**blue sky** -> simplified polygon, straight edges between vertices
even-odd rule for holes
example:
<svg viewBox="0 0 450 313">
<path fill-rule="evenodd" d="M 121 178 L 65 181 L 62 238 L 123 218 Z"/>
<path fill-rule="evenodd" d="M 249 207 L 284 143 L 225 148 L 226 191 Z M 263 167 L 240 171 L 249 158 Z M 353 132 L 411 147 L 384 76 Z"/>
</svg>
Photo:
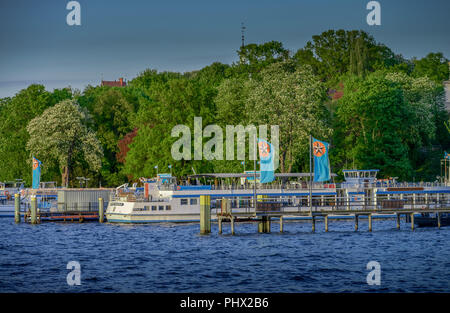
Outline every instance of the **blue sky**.
<svg viewBox="0 0 450 313">
<path fill-rule="evenodd" d="M 236 51 L 241 43 L 241 21 L 246 25 L 246 43 L 261 43 L 272 40 L 280 41 L 293 52 L 302 47 L 314 35 L 330 29 L 362 29 L 373 35 L 377 41 L 384 43 L 396 52 L 408 57 L 422 57 L 429 52 L 442 52 L 450 59 L 450 0 L 381 0 L 381 26 L 369 26 L 366 22 L 368 0 L 221 0 L 167 0 L 163 1 L 141 0 L 79 0 L 81 7 L 81 26 L 67 26 L 66 21 L 68 0 L 0 0 L 0 97 L 11 96 L 31 83 L 42 83 L 49 90 L 70 85 L 81 90 L 88 84 L 97 85 L 101 79 L 112 80 L 122 77 L 130 80 L 146 68 L 184 72 L 201 68 L 216 61 L 230 64 L 237 60 Z"/>
</svg>

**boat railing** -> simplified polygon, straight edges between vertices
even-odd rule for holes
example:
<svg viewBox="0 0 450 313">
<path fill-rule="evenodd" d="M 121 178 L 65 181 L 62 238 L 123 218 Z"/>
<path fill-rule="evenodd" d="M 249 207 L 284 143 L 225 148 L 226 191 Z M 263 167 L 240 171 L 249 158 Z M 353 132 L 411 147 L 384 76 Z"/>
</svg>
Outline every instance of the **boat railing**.
<svg viewBox="0 0 450 313">
<path fill-rule="evenodd" d="M 328 183 L 314 182 L 312 185 L 312 189 L 331 189 L 354 188 L 360 189 L 369 188 L 417 188 L 424 187 L 422 188 L 445 187 L 449 184 L 438 182 L 390 182 L 378 181 L 373 183 L 365 182 L 354 183 L 350 182 Z M 257 183 L 256 187 L 257 189 L 278 190 L 307 190 L 311 188 L 309 182 L 289 182 L 287 183 L 279 183 L 261 184 Z M 247 184 L 233 184 L 205 185 L 210 187 L 210 190 L 244 190 L 253 189 L 253 184 Z M 161 185 L 158 187 L 160 191 L 174 191 L 178 190 L 176 185 L 170 186 Z M 187 185 L 190 186 L 197 186 L 195 185 Z"/>
</svg>

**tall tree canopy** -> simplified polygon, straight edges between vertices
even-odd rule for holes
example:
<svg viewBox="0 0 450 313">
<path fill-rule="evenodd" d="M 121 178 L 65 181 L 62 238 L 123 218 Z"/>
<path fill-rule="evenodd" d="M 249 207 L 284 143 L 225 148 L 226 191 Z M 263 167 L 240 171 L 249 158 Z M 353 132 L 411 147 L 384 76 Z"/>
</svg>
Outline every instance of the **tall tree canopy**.
<svg viewBox="0 0 450 313">
<path fill-rule="evenodd" d="M 326 89 L 309 67 L 297 68 L 295 62 L 287 61 L 273 64 L 261 72 L 260 79 L 251 80 L 247 83 L 249 92 L 245 107 L 250 121 L 258 125 L 264 124 L 269 125 L 278 125 L 280 134 L 279 143 L 280 147 L 279 156 L 281 172 L 291 172 L 296 160 L 307 159 L 309 134 L 325 139 L 331 135 L 331 130 L 327 124 L 327 115 L 323 103 L 326 96 Z"/>
<path fill-rule="evenodd" d="M 101 166 L 101 158 L 103 154 L 101 146 L 93 131 L 86 126 L 89 118 L 88 114 L 81 109 L 77 102 L 73 100 L 65 100 L 47 109 L 40 116 L 36 117 L 28 123 L 27 130 L 30 137 L 27 144 L 27 147 L 31 154 L 37 157 L 45 164 L 50 164 L 55 163 L 59 165 L 62 175 L 62 185 L 68 187 L 71 169 L 76 162 L 85 162 L 90 167 L 92 171 L 98 171 Z"/>
<path fill-rule="evenodd" d="M 444 81 L 449 79 L 449 66 L 450 68 L 449 60 L 444 57 L 442 53 L 430 53 L 425 57 L 418 60 L 413 60 L 414 64 L 414 69 L 412 75 L 415 77 L 421 77 L 426 76 L 438 83 L 442 83 Z"/>
<path fill-rule="evenodd" d="M 72 98 L 72 91 L 68 88 L 59 90 L 57 89 L 52 93 L 45 90 L 44 86 L 34 84 L 22 90 L 12 98 L 2 101 L 2 107 L 0 117 L 0 181 L 9 180 L 13 180 L 19 178 L 23 179 L 27 184 L 31 184 L 31 161 L 29 153 L 26 149 L 26 144 L 29 139 L 29 135 L 27 131 L 26 127 L 31 120 L 56 103 L 64 99 L 68 99 Z M 46 179 L 54 179 L 57 169 L 55 170 L 48 167 L 44 177 Z"/>
</svg>

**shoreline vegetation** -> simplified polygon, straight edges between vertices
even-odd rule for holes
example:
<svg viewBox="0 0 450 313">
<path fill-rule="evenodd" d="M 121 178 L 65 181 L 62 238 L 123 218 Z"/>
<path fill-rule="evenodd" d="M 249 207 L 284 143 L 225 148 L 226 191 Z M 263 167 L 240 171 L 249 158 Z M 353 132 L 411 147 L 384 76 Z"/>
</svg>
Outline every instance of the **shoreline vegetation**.
<svg viewBox="0 0 450 313">
<path fill-rule="evenodd" d="M 449 79 L 449 61 L 440 53 L 430 53 L 422 59 L 406 59 L 363 31 L 330 30 L 313 37 L 304 47 L 295 52 L 289 51 L 278 41 L 245 45 L 237 51 L 238 60 L 232 64 L 213 63 L 197 71 L 183 73 L 163 72 L 147 69 L 128 82 L 125 87 L 89 86 L 82 91 L 68 87 L 48 92 L 43 85 L 34 84 L 20 91 L 14 97 L 0 99 L 0 181 L 10 181 L 21 177 L 29 187 L 31 183 L 31 155 L 42 161 L 42 181 L 57 181 L 59 185 L 78 186 L 77 176 L 90 177 L 90 186 L 113 187 L 145 177 L 155 176 L 157 165 L 159 172 L 170 172 L 179 177 L 192 174 L 192 167 L 197 172 L 243 172 L 242 160 L 229 161 L 219 160 L 173 160 L 170 147 L 179 138 L 171 137 L 171 129 L 177 125 L 186 125 L 193 129 L 194 117 L 202 117 L 204 126 L 216 124 L 225 129 L 225 125 L 280 125 L 280 172 L 305 172 L 309 171 L 308 156 L 308 139 L 310 134 L 331 143 L 330 156 L 332 171 L 340 175 L 342 169 L 357 168 L 361 169 L 380 168 L 379 178 L 396 177 L 400 180 L 421 181 L 435 181 L 439 175 L 444 151 L 450 148 L 450 134 L 446 127 L 449 117 L 445 107 L 445 94 L 443 82 Z"/>
</svg>

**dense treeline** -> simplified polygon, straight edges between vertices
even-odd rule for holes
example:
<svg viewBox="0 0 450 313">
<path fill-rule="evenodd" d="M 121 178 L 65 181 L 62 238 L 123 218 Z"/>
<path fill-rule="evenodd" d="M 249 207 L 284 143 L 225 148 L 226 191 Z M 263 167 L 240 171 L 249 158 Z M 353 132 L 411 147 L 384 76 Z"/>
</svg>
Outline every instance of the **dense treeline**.
<svg viewBox="0 0 450 313">
<path fill-rule="evenodd" d="M 338 173 L 345 168 L 378 168 L 382 177 L 394 176 L 407 180 L 435 180 L 440 173 L 440 160 L 444 150 L 450 148 L 450 137 L 445 125 L 449 118 L 444 106 L 443 81 L 449 78 L 448 60 L 440 53 L 431 53 L 421 59 L 408 60 L 398 55 L 363 31 L 330 30 L 312 38 L 305 47 L 292 54 L 279 42 L 246 45 L 237 50 L 239 61 L 230 65 L 214 63 L 200 70 L 186 73 L 159 72 L 147 69 L 130 81 L 126 87 L 88 87 L 82 92 L 68 88 L 48 92 L 42 85 L 32 85 L 10 98 L 0 99 L 0 182 L 22 177 L 27 184 L 31 184 L 31 154 L 43 161 L 43 180 L 76 186 L 76 176 L 89 177 L 91 186 L 116 186 L 125 182 L 156 175 L 156 165 L 159 172 L 171 172 L 178 176 L 202 172 L 241 172 L 243 168 L 241 161 L 207 160 L 174 160 L 171 155 L 171 146 L 178 138 L 170 136 L 174 125 L 188 125 L 193 131 L 194 117 L 202 117 L 203 126 L 217 124 L 225 130 L 225 125 L 279 125 L 280 135 L 279 172 L 308 171 L 308 137 L 310 133 L 331 143 L 330 157 L 333 171 Z M 252 169 L 252 162 L 246 162 L 246 169 Z"/>
</svg>

